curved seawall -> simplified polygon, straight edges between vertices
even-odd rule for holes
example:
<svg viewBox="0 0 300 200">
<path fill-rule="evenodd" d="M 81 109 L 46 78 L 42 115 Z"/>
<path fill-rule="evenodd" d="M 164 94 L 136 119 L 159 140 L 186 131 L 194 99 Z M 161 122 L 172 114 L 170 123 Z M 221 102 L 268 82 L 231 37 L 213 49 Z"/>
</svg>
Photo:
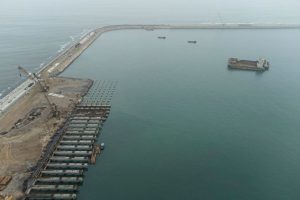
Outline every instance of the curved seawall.
<svg viewBox="0 0 300 200">
<path fill-rule="evenodd" d="M 82 39 L 60 54 L 49 63 L 37 73 L 41 78 L 46 78 L 59 75 L 61 73 L 73 62 L 102 34 L 106 32 L 121 30 L 127 30 L 142 29 L 150 31 L 160 29 L 222 29 L 230 29 L 234 30 L 239 29 L 300 29 L 300 24 L 297 23 L 293 24 L 273 23 L 271 24 L 266 23 L 255 24 L 257 23 L 201 23 L 203 24 L 187 25 L 169 25 L 165 24 L 151 25 L 152 24 L 145 25 L 141 24 L 133 25 L 114 25 L 101 27 L 94 30 L 85 35 Z M 15 103 L 25 94 L 30 91 L 34 87 L 27 87 L 32 81 L 27 80 L 21 84 L 8 94 L 0 99 L 0 114 L 5 113 L 9 107 Z"/>
</svg>

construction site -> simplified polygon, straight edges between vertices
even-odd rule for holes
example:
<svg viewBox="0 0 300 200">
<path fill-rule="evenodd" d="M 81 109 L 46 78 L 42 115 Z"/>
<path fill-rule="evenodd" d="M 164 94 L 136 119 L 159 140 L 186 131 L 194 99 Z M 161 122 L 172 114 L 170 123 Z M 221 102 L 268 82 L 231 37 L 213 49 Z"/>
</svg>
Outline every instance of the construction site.
<svg viewBox="0 0 300 200">
<path fill-rule="evenodd" d="M 23 183 L 30 174 L 35 166 L 40 156 L 41 157 L 46 146 L 50 139 L 54 134 L 64 123 L 68 116 L 92 84 L 92 81 L 88 80 L 81 80 L 65 78 L 54 78 L 49 81 L 49 90 L 47 94 L 48 98 L 45 98 L 46 92 L 41 92 L 39 87 L 36 87 L 31 90 L 29 94 L 22 97 L 17 106 L 11 107 L 9 111 L 2 116 L 0 120 L 1 127 L 0 146 L 0 176 L 8 176 L 12 177 L 10 181 L 2 185 L 0 189 L 4 195 L 14 194 L 15 198 L 22 197 L 23 195 Z M 53 97 L 49 95 L 49 93 L 60 94 L 60 97 Z"/>
<path fill-rule="evenodd" d="M 104 148 L 104 144 L 100 145 L 96 143 L 100 130 L 110 111 L 110 102 L 116 87 L 117 82 L 83 80 L 77 79 L 58 77 L 41 80 L 35 80 L 34 74 L 31 78 L 35 81 L 35 87 L 27 94 L 20 99 L 18 106 L 11 107 L 8 112 L 4 113 L 0 120 L 1 125 L 0 156 L 0 199 L 75 199 L 79 186 L 83 181 L 83 171 L 87 169 L 88 164 L 96 164 L 96 157 Z M 28 76 L 31 76 L 24 68 L 19 67 L 20 72 Z"/>
<path fill-rule="evenodd" d="M 99 36 L 94 33 L 89 33 L 86 37 L 53 60 L 41 72 L 33 73 L 28 71 L 22 66 L 17 67 L 19 74 L 27 79 L 23 83 L 0 101 L 0 200 L 27 199 L 76 199 L 76 194 L 79 190 L 79 186 L 83 181 L 83 172 L 87 169 L 89 164 L 96 164 L 96 158 L 104 148 L 104 144 L 97 144 L 97 139 L 103 124 L 110 111 L 110 102 L 118 82 L 85 80 L 58 76 Z"/>
<path fill-rule="evenodd" d="M 83 96 L 85 96 L 93 84 L 93 80 L 87 80 L 62 77 L 57 76 L 66 69 L 95 39 L 97 39 L 89 34 L 84 37 L 84 41 L 79 42 L 57 57 L 39 72 L 33 73 L 20 66 L 16 68 L 21 76 L 27 80 L 6 96 L 0 100 L 0 196 L 0 200 L 20 199 L 24 199 L 26 190 L 29 188 L 29 179 L 32 180 L 33 174 L 38 175 L 37 170 L 41 162 L 46 163 L 45 159 L 52 155 L 50 152 L 51 146 L 59 131 L 63 129 L 78 105 L 83 101 Z M 97 150 L 96 145 L 93 151 Z M 95 156 L 93 158 L 95 162 Z"/>
<path fill-rule="evenodd" d="M 76 199 L 79 186 L 83 183 L 84 172 L 90 164 L 96 163 L 96 158 L 104 147 L 104 144 L 98 145 L 97 139 L 103 124 L 109 115 L 111 106 L 110 104 L 112 96 L 116 88 L 117 82 L 107 81 L 98 81 L 69 78 L 58 76 L 96 40 L 101 34 L 111 31 L 141 29 L 149 31 L 160 29 L 287 29 L 298 29 L 300 25 L 296 24 L 202 24 L 198 25 L 116 25 L 99 28 L 89 33 L 55 58 L 41 70 L 35 73 L 27 71 L 25 66 L 16 67 L 21 76 L 27 78 L 24 82 L 0 100 L 0 200 L 25 199 Z"/>
<path fill-rule="evenodd" d="M 84 97 L 80 104 L 76 105 L 75 109 L 71 112 L 63 126 L 56 131 L 45 148 L 43 155 L 38 162 L 30 176 L 24 183 L 25 199 L 76 199 L 79 186 L 83 184 L 84 176 L 84 171 L 88 169 L 88 164 L 96 164 L 96 158 L 104 148 L 104 143 L 98 144 L 96 142 L 102 128 L 103 124 L 106 120 L 110 112 L 110 102 L 116 87 L 116 83 L 112 82 L 102 81 L 94 84 L 89 92 Z"/>
</svg>

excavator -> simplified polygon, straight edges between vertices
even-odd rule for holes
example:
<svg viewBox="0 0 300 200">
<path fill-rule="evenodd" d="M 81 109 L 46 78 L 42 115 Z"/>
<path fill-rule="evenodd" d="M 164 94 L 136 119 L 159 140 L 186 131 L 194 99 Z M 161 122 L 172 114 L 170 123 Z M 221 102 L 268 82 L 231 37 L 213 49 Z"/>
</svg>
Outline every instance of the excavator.
<svg viewBox="0 0 300 200">
<path fill-rule="evenodd" d="M 46 84 L 45 80 L 39 78 L 35 73 L 31 73 L 29 72 L 24 68 L 20 66 L 18 66 L 18 68 L 20 76 L 24 76 L 27 77 L 35 82 L 39 87 L 45 98 L 46 99 L 50 109 L 52 117 L 59 117 L 59 111 L 57 110 L 57 106 L 53 103 L 51 103 L 51 102 L 47 95 L 47 91 L 49 90 L 49 86 Z"/>
</svg>

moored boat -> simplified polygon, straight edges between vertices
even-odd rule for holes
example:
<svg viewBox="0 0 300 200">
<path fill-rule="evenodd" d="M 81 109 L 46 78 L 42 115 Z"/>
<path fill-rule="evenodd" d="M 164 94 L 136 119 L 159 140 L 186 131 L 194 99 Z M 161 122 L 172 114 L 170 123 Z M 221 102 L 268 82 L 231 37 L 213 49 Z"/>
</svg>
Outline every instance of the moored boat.
<svg viewBox="0 0 300 200">
<path fill-rule="evenodd" d="M 270 66 L 269 62 L 265 59 L 260 58 L 260 59 L 256 61 L 246 60 L 240 60 L 236 58 L 229 58 L 228 63 L 228 68 L 233 69 L 248 70 L 259 71 L 263 71 L 268 70 Z"/>
</svg>

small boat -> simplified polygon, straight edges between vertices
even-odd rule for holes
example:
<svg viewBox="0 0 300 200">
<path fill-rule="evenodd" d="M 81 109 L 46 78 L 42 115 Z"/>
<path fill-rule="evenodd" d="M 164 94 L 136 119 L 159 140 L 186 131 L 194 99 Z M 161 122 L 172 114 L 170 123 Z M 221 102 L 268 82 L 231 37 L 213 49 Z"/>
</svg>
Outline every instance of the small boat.
<svg viewBox="0 0 300 200">
<path fill-rule="evenodd" d="M 161 39 L 166 39 L 166 37 L 164 36 L 159 36 L 156 38 Z"/>
<path fill-rule="evenodd" d="M 103 150 L 104 150 L 105 144 L 103 143 L 100 144 L 100 149 Z"/>
<path fill-rule="evenodd" d="M 191 43 L 196 44 L 198 42 L 195 40 L 191 40 L 193 41 L 188 41 L 188 43 Z"/>
</svg>

